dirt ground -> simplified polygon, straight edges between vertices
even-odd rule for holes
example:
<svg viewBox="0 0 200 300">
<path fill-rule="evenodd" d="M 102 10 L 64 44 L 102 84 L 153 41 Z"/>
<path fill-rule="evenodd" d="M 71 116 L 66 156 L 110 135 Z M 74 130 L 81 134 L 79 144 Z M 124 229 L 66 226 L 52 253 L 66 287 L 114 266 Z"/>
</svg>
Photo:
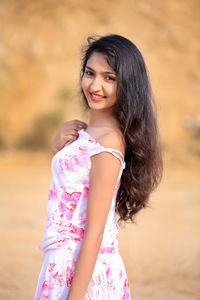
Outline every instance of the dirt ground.
<svg viewBox="0 0 200 300">
<path fill-rule="evenodd" d="M 200 177 L 200 161 L 190 156 L 175 157 L 165 154 L 164 159 L 164 173 L 162 182 L 156 192 L 152 193 L 150 201 L 151 207 L 144 210 L 137 215 L 136 224 L 128 224 L 119 231 L 120 252 L 127 270 L 133 300 L 192 300 L 200 299 L 200 219 L 199 214 L 200 210 L 200 191 L 199 187 Z M 50 168 L 51 155 L 40 152 L 1 152 L 0 159 L 0 193 L 1 197 L 0 224 L 1 232 L 0 255 L 0 299 L 12 300 L 17 299 L 24 300 L 33 299 L 38 276 L 42 261 L 42 253 L 38 247 L 44 232 L 47 198 L 51 175 Z"/>
</svg>

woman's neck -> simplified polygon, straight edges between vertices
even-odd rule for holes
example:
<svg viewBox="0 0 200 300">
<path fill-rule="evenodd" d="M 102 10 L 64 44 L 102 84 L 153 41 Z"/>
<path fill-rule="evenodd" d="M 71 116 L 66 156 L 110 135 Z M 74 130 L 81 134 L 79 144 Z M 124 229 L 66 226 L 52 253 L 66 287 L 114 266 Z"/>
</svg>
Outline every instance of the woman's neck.
<svg viewBox="0 0 200 300">
<path fill-rule="evenodd" d="M 90 110 L 88 125 L 89 128 L 100 127 L 104 127 L 119 128 L 119 126 L 118 122 L 111 113 L 110 111 L 94 110 Z"/>
</svg>

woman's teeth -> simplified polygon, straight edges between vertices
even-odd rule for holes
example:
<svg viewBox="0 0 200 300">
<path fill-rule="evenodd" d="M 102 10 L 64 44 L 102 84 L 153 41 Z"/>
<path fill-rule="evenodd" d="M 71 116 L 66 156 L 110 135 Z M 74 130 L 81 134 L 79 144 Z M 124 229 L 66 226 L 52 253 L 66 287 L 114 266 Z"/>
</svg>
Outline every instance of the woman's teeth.
<svg viewBox="0 0 200 300">
<path fill-rule="evenodd" d="M 91 95 L 95 98 L 104 98 L 106 96 L 101 96 L 97 95 L 99 96 L 93 94 Z"/>
</svg>

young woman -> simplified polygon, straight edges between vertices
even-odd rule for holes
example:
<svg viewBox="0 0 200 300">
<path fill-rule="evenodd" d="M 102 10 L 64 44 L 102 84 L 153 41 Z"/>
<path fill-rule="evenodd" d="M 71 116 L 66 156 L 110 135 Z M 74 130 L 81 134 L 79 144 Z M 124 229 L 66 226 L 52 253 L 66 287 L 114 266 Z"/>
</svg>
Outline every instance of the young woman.
<svg viewBox="0 0 200 300">
<path fill-rule="evenodd" d="M 43 262 L 34 299 L 67 300 L 114 300 L 131 299 L 129 285 L 125 268 L 118 250 L 118 222 L 123 221 L 134 221 L 133 217 L 140 210 L 146 206 L 151 192 L 156 188 L 162 178 L 162 159 L 159 135 L 150 86 L 144 61 L 138 48 L 130 41 L 122 36 L 112 34 L 98 38 L 89 37 L 87 46 L 83 51 L 83 56 L 81 74 L 81 91 L 85 105 L 89 112 L 89 119 L 88 124 L 78 120 L 66 122 L 53 141 L 52 177 L 49 194 L 45 233 L 44 238 L 40 245 L 40 249 L 44 251 Z M 116 211 L 120 217 L 117 221 Z"/>
</svg>

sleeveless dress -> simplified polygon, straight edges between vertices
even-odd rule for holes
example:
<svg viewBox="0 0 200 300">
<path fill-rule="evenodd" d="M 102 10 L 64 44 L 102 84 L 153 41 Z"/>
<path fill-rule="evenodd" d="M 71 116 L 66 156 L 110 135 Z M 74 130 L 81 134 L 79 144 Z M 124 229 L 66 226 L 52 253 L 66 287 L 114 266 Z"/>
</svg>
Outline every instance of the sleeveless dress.
<svg viewBox="0 0 200 300">
<path fill-rule="evenodd" d="M 123 261 L 118 251 L 118 226 L 115 213 L 115 208 L 117 192 L 120 184 L 120 180 L 125 164 L 122 153 L 116 149 L 104 147 L 86 132 L 83 127 L 78 131 L 79 135 L 76 140 L 68 144 L 53 156 L 51 166 L 52 175 L 48 199 L 46 222 L 44 237 L 39 247 L 44 253 L 42 265 L 39 276 L 35 294 L 35 299 L 46 300 L 66 300 L 71 284 L 76 263 L 84 234 L 84 228 L 86 219 L 87 197 L 90 185 L 89 182 L 89 174 L 91 166 L 91 161 L 90 157 L 104 151 L 111 153 L 121 161 L 121 168 L 116 182 L 111 205 L 106 222 L 102 241 L 92 276 L 83 300 L 131 300 L 129 285 L 127 275 Z"/>
</svg>

